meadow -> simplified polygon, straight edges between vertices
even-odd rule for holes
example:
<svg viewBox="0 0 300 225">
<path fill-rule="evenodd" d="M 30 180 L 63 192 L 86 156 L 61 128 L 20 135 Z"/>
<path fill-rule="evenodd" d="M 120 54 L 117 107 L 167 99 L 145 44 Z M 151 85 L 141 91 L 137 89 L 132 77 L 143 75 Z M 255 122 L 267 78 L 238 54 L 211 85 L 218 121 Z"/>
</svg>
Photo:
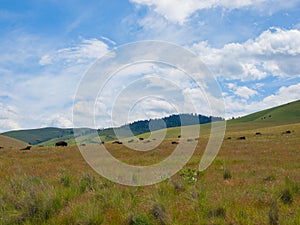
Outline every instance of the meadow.
<svg viewBox="0 0 300 225">
<path fill-rule="evenodd" d="M 131 187 L 113 183 L 94 172 L 83 159 L 76 145 L 67 147 L 35 146 L 29 151 L 21 151 L 16 147 L 5 147 L 0 150 L 0 224 L 127 224 L 131 225 L 154 224 L 244 224 L 277 224 L 296 225 L 300 224 L 300 137 L 300 123 L 259 127 L 254 122 L 252 126 L 238 126 L 233 123 L 229 123 L 223 144 L 218 155 L 212 164 L 207 170 L 198 173 L 197 168 L 208 139 L 208 125 L 204 125 L 195 153 L 186 166 L 174 176 L 158 184 L 142 187 Z M 117 158 L 127 163 L 138 165 L 144 165 L 160 161 L 169 155 L 175 147 L 171 142 L 178 139 L 178 129 L 170 128 L 165 139 L 155 150 L 144 152 L 130 151 L 124 145 L 105 143 L 106 148 Z M 246 140 L 236 140 L 240 136 L 246 136 Z M 281 134 L 287 130 L 291 130 L 291 134 Z M 258 131 L 262 135 L 254 135 Z"/>
</svg>

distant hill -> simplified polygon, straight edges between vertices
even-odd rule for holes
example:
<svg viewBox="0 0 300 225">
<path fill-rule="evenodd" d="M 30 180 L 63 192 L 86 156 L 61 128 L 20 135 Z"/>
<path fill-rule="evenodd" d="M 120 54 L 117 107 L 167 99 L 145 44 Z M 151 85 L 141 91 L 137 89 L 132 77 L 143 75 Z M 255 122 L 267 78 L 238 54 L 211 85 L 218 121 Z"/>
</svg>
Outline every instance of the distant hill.
<svg viewBox="0 0 300 225">
<path fill-rule="evenodd" d="M 275 129 L 282 129 L 281 132 L 285 131 L 284 129 L 295 126 L 295 124 L 300 124 L 300 100 L 292 102 L 283 105 L 253 113 L 246 116 L 234 119 L 228 120 L 226 123 L 226 135 L 229 131 L 230 134 L 234 133 L 238 134 L 239 132 L 243 132 L 247 130 L 252 130 L 261 131 L 261 129 L 267 129 L 271 127 Z M 180 127 L 176 127 L 172 128 L 168 128 L 166 138 L 175 138 L 180 135 L 181 129 Z M 210 135 L 211 124 L 209 123 L 201 126 L 201 135 Z M 149 133 L 146 133 L 139 136 L 145 137 L 149 136 Z"/>
<path fill-rule="evenodd" d="M 95 143 L 99 141 L 98 135 L 100 136 L 102 141 L 109 141 L 117 139 L 114 131 L 116 130 L 120 133 L 122 137 L 129 137 L 128 133 L 123 132 L 130 127 L 133 135 L 137 135 L 149 132 L 150 131 L 149 124 L 152 131 L 162 129 L 166 127 L 168 128 L 180 126 L 181 124 L 181 118 L 184 122 L 184 125 L 189 125 L 209 123 L 212 121 L 224 120 L 219 117 L 209 117 L 196 114 L 181 114 L 179 115 L 173 115 L 160 119 L 154 119 L 138 121 L 125 125 L 116 128 L 98 129 L 98 130 L 86 128 L 78 128 L 81 137 L 79 139 L 84 143 Z M 71 144 L 75 144 L 74 136 L 74 132 L 72 128 L 63 129 L 50 127 L 51 128 L 45 128 L 25 130 L 11 131 L 3 133 L 2 135 L 10 137 L 21 140 L 33 145 L 41 144 L 42 145 L 52 145 L 59 140 L 63 140 L 67 141 Z M 160 123 L 163 119 L 164 123 Z"/>
<path fill-rule="evenodd" d="M 27 146 L 25 145 L 29 145 L 28 144 L 22 141 L 9 137 L 1 135 L 0 136 L 0 148 L 22 148 Z"/>
<path fill-rule="evenodd" d="M 132 136 L 132 134 L 135 136 L 152 131 L 160 130 L 167 128 L 178 127 L 182 125 L 186 126 L 191 125 L 204 124 L 209 123 L 213 121 L 225 120 L 221 117 L 205 116 L 197 114 L 180 114 L 178 115 L 172 115 L 159 119 L 154 119 L 138 121 L 116 128 L 112 129 L 113 128 L 98 130 L 99 137 L 100 136 L 110 137 L 111 139 L 115 139 L 114 130 L 118 132 L 119 136 L 120 137 L 124 138 Z M 130 129 L 130 133 L 126 132 Z"/>
<path fill-rule="evenodd" d="M 223 118 L 210 116 L 210 117 L 205 116 L 196 114 L 182 114 L 178 115 L 172 115 L 165 117 L 161 119 L 155 119 L 136 121 L 132 123 L 118 127 L 114 128 L 108 128 L 104 129 L 92 130 L 87 133 L 83 131 L 82 135 L 79 135 L 78 141 L 81 143 L 99 143 L 99 136 L 102 141 L 111 141 L 117 139 L 115 132 L 118 132 L 118 137 L 124 138 L 128 137 L 135 136 L 146 133 L 152 131 L 160 130 L 160 129 L 176 127 L 181 126 L 181 120 L 184 121 L 184 125 L 188 125 L 203 124 L 209 123 L 212 121 L 218 121 L 223 120 Z M 70 145 L 75 144 L 75 140 L 73 136 L 65 136 L 61 138 L 55 138 L 39 144 L 46 145 L 54 145 L 57 141 L 62 139 L 66 140 Z M 130 129 L 131 133 L 128 133 L 128 129 Z"/>
<path fill-rule="evenodd" d="M 9 132 L 2 133 L 2 135 L 14 138 L 28 143 L 32 145 L 34 145 L 56 138 L 60 138 L 64 139 L 68 137 L 73 137 L 73 128 L 62 129 L 60 128 L 49 127 L 49 128 L 32 129 L 26 130 L 9 131 Z M 82 133 L 86 132 L 87 134 L 91 129 L 86 128 L 85 130 L 84 128 Z"/>
<path fill-rule="evenodd" d="M 262 127 L 266 127 L 296 123 L 300 123 L 300 100 L 293 102 L 247 115 L 245 116 L 227 121 L 227 127 L 235 131 L 239 131 L 247 129 L 256 129 Z M 111 141 L 116 139 L 115 130 L 119 132 L 119 136 L 126 138 L 128 134 L 126 130 L 130 129 L 134 136 L 148 133 L 150 131 L 149 126 L 151 124 L 151 131 L 159 130 L 165 128 L 159 120 L 155 119 L 138 121 L 116 128 L 98 129 L 98 130 L 86 128 L 79 128 L 80 136 L 78 139 L 82 143 L 95 143 L 99 142 L 99 135 L 102 141 Z M 40 129 L 13 131 L 3 133 L 2 135 L 14 138 L 35 145 L 39 144 L 46 145 L 53 145 L 56 141 L 65 140 L 70 144 L 75 144 L 74 133 L 72 128 L 65 129 L 57 128 L 42 128 Z M 200 115 L 190 114 L 183 114 L 179 115 L 173 115 L 162 118 L 167 128 L 171 128 L 172 132 L 177 134 L 178 132 L 175 127 L 181 126 L 180 121 L 180 117 L 186 121 L 185 125 L 208 124 L 204 126 L 204 130 L 209 130 L 209 124 L 212 121 L 222 120 L 222 118 L 216 117 L 208 117 Z"/>
<path fill-rule="evenodd" d="M 283 105 L 253 113 L 246 116 L 231 120 L 231 122 L 237 123 L 244 122 L 261 122 L 286 124 L 287 123 L 296 123 L 300 122 L 300 100 L 292 102 Z"/>
</svg>

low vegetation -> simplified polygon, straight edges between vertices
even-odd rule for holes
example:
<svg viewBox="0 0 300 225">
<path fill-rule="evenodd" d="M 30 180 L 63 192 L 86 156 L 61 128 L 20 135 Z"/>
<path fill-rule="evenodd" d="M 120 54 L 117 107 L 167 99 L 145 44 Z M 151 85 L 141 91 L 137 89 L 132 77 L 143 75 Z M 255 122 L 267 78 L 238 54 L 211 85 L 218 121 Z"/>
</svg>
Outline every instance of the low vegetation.
<svg viewBox="0 0 300 225">
<path fill-rule="evenodd" d="M 300 156 L 299 152 L 300 140 L 296 134 L 300 134 L 300 124 L 288 125 L 261 129 L 264 135 L 257 137 L 252 129 L 241 133 L 249 138 L 243 142 L 235 139 L 242 134 L 228 131 L 226 135 L 234 138 L 224 141 L 218 156 L 210 167 L 205 172 L 198 172 L 197 167 L 207 140 L 206 136 L 200 138 L 195 154 L 186 166 L 178 174 L 163 182 L 155 185 L 144 187 L 129 187 L 116 184 L 101 177 L 92 170 L 82 158 L 76 146 L 61 147 L 41 147 L 35 146 L 29 151 L 21 151 L 15 148 L 5 148 L 0 150 L 0 207 L 0 224 L 158 224 L 292 224 L 300 224 L 300 195 L 299 191 L 300 165 Z M 146 161 L 154 162 L 159 161 L 168 156 L 176 146 L 171 144 L 175 132 L 166 140 L 156 150 L 144 153 L 139 152 L 130 154 L 123 145 L 117 145 L 110 143 L 104 143 L 114 156 L 132 164 L 142 164 Z M 281 134 L 281 130 L 291 129 L 296 132 L 288 136 Z"/>
<path fill-rule="evenodd" d="M 0 149 L 0 224 L 22 224 L 26 225 L 63 224 L 67 225 L 72 224 L 88 225 L 92 224 L 141 225 L 224 224 L 296 225 L 300 224 L 300 123 L 293 123 L 284 125 L 260 126 L 255 122 L 251 126 L 230 122 L 228 126 L 223 144 L 217 157 L 208 169 L 201 172 L 197 171 L 199 162 L 208 141 L 209 133 L 209 125 L 203 125 L 200 138 L 194 137 L 188 137 L 193 142 L 197 142 L 197 146 L 194 154 L 185 167 L 172 177 L 158 184 L 142 187 L 130 187 L 113 183 L 95 173 L 84 160 L 76 146 L 59 147 L 49 146 L 33 146 L 29 151 L 20 151 L 20 147 L 26 147 L 26 143 L 13 144 L 13 140 L 9 139 L 11 147 L 2 143 L 4 147 Z M 123 144 L 114 144 L 110 142 L 105 142 L 105 146 L 113 156 L 124 162 L 135 165 L 148 165 L 162 160 L 169 156 L 176 147 L 172 142 L 188 141 L 186 137 L 181 137 L 178 128 L 170 128 L 164 141 L 154 150 L 143 152 L 130 150 L 124 144 L 130 140 L 122 140 Z M 144 144 L 150 134 L 143 134 L 138 141 Z M 245 136 L 246 140 L 236 140 L 241 136 Z M 290 134 L 281 134 L 288 130 L 292 130 Z M 259 131 L 262 135 L 255 135 Z"/>
</svg>

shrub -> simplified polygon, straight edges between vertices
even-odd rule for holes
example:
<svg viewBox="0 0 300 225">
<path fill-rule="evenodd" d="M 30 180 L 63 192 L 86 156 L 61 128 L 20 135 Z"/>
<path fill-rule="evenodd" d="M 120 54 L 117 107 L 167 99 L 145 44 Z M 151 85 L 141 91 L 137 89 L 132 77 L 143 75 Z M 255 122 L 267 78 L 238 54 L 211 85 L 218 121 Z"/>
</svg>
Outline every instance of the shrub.
<svg viewBox="0 0 300 225">
<path fill-rule="evenodd" d="M 60 178 L 60 183 L 65 187 L 70 187 L 71 183 L 72 177 L 68 175 L 65 175 Z"/>
<path fill-rule="evenodd" d="M 226 209 L 222 207 L 217 207 L 219 208 L 214 209 L 210 211 L 209 210 L 208 217 L 212 218 L 210 217 L 214 217 L 225 218 L 226 216 Z"/>
<path fill-rule="evenodd" d="M 292 191 L 288 188 L 285 188 L 281 193 L 280 197 L 281 201 L 285 204 L 291 204 L 293 201 L 293 195 Z"/>
<path fill-rule="evenodd" d="M 223 177 L 225 180 L 233 178 L 232 177 L 231 172 L 227 169 L 225 169 L 223 173 Z"/>
<path fill-rule="evenodd" d="M 130 216 L 128 223 L 130 225 L 150 225 L 152 224 L 148 221 L 148 217 L 144 214 L 140 214 L 135 216 Z"/>
<path fill-rule="evenodd" d="M 189 168 L 188 168 L 181 170 L 179 174 L 182 178 L 190 183 L 195 183 L 198 179 L 198 178 L 201 174 L 201 172 L 197 170 Z"/>
<path fill-rule="evenodd" d="M 293 198 L 296 193 L 298 193 L 299 189 L 299 184 L 295 182 L 294 182 L 287 177 L 286 177 L 285 181 L 285 185 L 286 187 L 281 191 L 280 196 L 281 201 L 285 204 L 291 204 L 293 202 Z"/>
</svg>

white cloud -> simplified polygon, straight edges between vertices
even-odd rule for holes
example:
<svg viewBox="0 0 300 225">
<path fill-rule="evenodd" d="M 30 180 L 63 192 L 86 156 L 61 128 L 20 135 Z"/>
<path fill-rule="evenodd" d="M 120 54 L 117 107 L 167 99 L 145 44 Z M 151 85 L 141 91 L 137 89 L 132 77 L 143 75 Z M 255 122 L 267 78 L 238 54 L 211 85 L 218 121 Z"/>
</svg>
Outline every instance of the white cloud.
<svg viewBox="0 0 300 225">
<path fill-rule="evenodd" d="M 271 108 L 280 105 L 295 101 L 300 99 L 300 83 L 297 83 L 297 84 L 286 86 L 281 87 L 277 92 L 266 97 L 259 101 L 255 101 L 249 102 L 245 99 L 239 99 L 234 96 L 230 95 L 229 96 L 225 96 L 225 101 L 227 114 L 227 118 L 229 118 L 233 116 L 241 116 L 268 108 Z"/>
<path fill-rule="evenodd" d="M 269 75 L 281 77 L 291 77 L 300 76 L 300 66 L 299 62 L 300 58 L 300 30 L 285 30 L 278 28 L 273 28 L 265 31 L 255 39 L 250 39 L 243 43 L 233 43 L 227 44 L 221 48 L 213 48 L 206 42 L 201 42 L 193 45 L 192 50 L 196 51 L 202 59 L 217 76 L 230 80 L 233 79 L 238 79 L 243 81 L 256 80 L 261 80 Z"/>
<path fill-rule="evenodd" d="M 265 10 L 270 11 L 271 9 L 275 10 L 279 8 L 291 8 L 298 0 L 293 0 L 288 3 L 284 2 L 280 0 L 205 0 L 207 1 L 199 0 L 132 0 L 130 1 L 137 4 L 146 5 L 152 9 L 158 14 L 162 15 L 168 20 L 172 22 L 182 24 L 194 13 L 199 10 L 208 9 L 219 7 L 229 10 L 240 8 L 254 8 L 258 10 Z"/>
<path fill-rule="evenodd" d="M 0 75 L 1 79 L 0 88 L 0 125 L 0 131 L 5 131 L 13 129 L 23 129 L 44 126 L 71 127 L 71 123 L 72 113 L 71 109 L 73 100 L 79 81 L 84 73 L 95 60 L 109 51 L 109 45 L 100 40 L 96 39 L 87 39 L 81 38 L 79 43 L 71 46 L 56 50 L 52 50 L 54 45 L 48 42 L 32 35 L 27 35 L 16 31 L 10 33 L 10 38 L 6 38 L 0 44 L 3 50 L 0 62 Z M 110 42 L 107 38 L 106 42 Z"/>
<path fill-rule="evenodd" d="M 289 30 L 285 30 L 278 28 L 271 28 L 264 32 L 255 40 L 251 40 L 247 41 L 244 45 L 246 52 L 247 50 L 250 54 L 265 55 L 279 55 L 277 54 L 294 56 L 300 54 L 300 31 L 295 29 Z"/>
<path fill-rule="evenodd" d="M 13 106 L 9 105 L 5 105 L 1 103 L 0 104 L 0 132 L 4 131 L 17 129 L 21 127 L 20 126 L 17 121 L 18 119 L 17 115 L 18 115 L 17 109 Z"/>
<path fill-rule="evenodd" d="M 274 106 L 283 104 L 300 99 L 300 83 L 296 84 L 288 86 L 284 86 L 279 89 L 276 93 L 266 97 L 262 102 L 262 105 L 265 106 Z"/>
<path fill-rule="evenodd" d="M 91 39 L 82 39 L 80 44 L 76 45 L 76 46 L 60 49 L 54 52 L 49 54 L 43 55 L 39 61 L 40 65 L 45 65 L 57 63 L 62 62 L 65 64 L 68 63 L 83 63 L 87 61 L 87 60 L 96 59 L 101 57 L 108 52 L 109 48 L 109 46 L 103 42 L 95 38 Z"/>
<path fill-rule="evenodd" d="M 73 124 L 70 118 L 67 118 L 67 116 L 70 117 L 72 116 L 70 114 L 66 116 L 66 115 L 59 114 L 55 114 L 53 115 L 52 115 L 48 118 L 44 120 L 41 126 L 44 127 L 55 127 L 68 128 L 72 128 L 73 126 Z"/>
<path fill-rule="evenodd" d="M 257 91 L 251 89 L 245 86 L 241 86 L 243 87 L 238 87 L 235 91 L 234 93 L 239 96 L 243 98 L 248 99 L 252 96 L 257 94 Z"/>
</svg>

